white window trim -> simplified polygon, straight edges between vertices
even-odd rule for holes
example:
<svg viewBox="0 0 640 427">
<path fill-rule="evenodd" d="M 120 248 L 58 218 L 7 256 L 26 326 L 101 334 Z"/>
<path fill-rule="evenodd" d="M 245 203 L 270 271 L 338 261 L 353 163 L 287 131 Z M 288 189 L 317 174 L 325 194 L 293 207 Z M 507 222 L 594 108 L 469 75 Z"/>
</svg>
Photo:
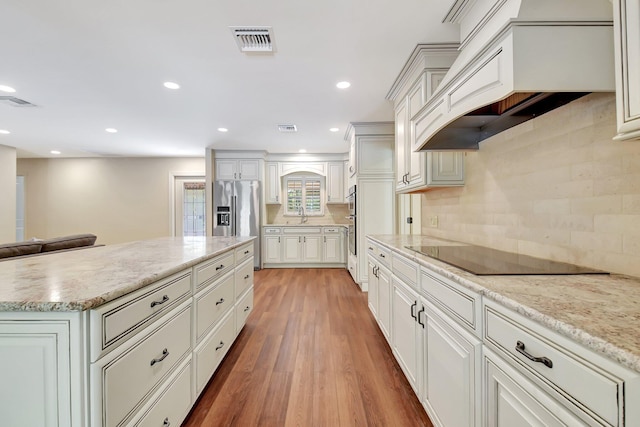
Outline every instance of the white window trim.
<svg viewBox="0 0 640 427">
<path fill-rule="evenodd" d="M 303 180 L 302 191 L 302 202 L 303 206 L 306 205 L 306 190 L 305 181 L 310 180 L 316 180 L 320 182 L 320 212 L 305 212 L 305 216 L 311 217 L 314 216 L 324 216 L 325 202 L 324 204 L 325 196 L 325 176 L 313 174 L 312 175 L 290 174 L 284 177 L 284 194 L 285 199 L 283 216 L 290 217 L 299 217 L 300 213 L 297 211 L 288 211 L 288 180 Z"/>
</svg>

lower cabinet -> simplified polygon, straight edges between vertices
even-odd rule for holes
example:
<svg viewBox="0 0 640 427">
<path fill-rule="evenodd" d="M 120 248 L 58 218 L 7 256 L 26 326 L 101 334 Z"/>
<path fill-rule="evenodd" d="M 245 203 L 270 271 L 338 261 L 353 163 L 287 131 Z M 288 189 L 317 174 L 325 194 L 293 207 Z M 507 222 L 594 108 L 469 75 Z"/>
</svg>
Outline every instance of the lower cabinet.
<svg viewBox="0 0 640 427">
<path fill-rule="evenodd" d="M 379 267 L 376 263 L 371 260 L 370 256 L 368 262 L 368 270 L 369 284 L 367 298 L 368 296 L 368 306 L 374 317 L 378 318 L 379 296 L 379 282 L 378 271 Z"/>
<path fill-rule="evenodd" d="M 325 267 L 345 267 L 347 263 L 345 247 L 346 235 L 344 227 L 298 226 L 277 227 L 269 226 L 263 228 L 263 268 L 287 268 L 299 266 L 304 266 L 320 268 Z"/>
<path fill-rule="evenodd" d="M 380 265 L 377 271 L 378 297 L 378 323 L 387 341 L 391 342 L 392 309 L 391 307 L 392 301 L 392 294 L 391 273 L 387 268 L 382 265 Z"/>
<path fill-rule="evenodd" d="M 322 261 L 321 236 L 317 235 L 299 235 L 295 236 L 282 236 L 283 246 L 283 252 L 282 261 L 285 263 L 314 263 Z"/>
<path fill-rule="evenodd" d="M 481 360 L 482 344 L 480 340 L 449 320 L 446 316 L 422 298 L 418 321 L 423 328 L 422 344 L 423 354 L 422 360 L 423 366 L 422 386 L 420 398 L 435 426 L 481 426 L 480 398 L 481 394 Z M 516 426 L 521 424 L 511 424 Z"/>
<path fill-rule="evenodd" d="M 420 368 L 421 344 L 421 328 L 417 321 L 418 317 L 418 312 L 421 308 L 420 300 L 417 293 L 393 276 L 392 279 L 392 332 L 391 332 L 393 352 L 408 380 L 415 392 L 419 395 L 420 377 L 419 372 Z"/>
<path fill-rule="evenodd" d="M 206 337 L 202 341 L 196 349 L 194 353 L 195 363 L 196 394 L 200 394 L 217 368 L 229 349 L 235 338 L 234 316 L 234 312 L 230 311 L 221 321 L 219 325 Z"/>
</svg>

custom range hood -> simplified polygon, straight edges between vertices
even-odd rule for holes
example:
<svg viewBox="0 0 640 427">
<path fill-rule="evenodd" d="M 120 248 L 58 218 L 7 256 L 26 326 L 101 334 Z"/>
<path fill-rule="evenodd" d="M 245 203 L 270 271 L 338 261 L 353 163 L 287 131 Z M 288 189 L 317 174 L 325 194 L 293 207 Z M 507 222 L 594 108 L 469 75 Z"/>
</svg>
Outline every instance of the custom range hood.
<svg viewBox="0 0 640 427">
<path fill-rule="evenodd" d="M 613 48 L 612 6 L 609 0 L 460 0 L 455 2 L 444 22 L 459 24 L 461 29 L 460 53 L 432 97 L 412 118 L 413 151 L 477 150 L 481 141 L 502 131 L 545 113 L 591 92 L 611 92 L 615 91 Z"/>
</svg>

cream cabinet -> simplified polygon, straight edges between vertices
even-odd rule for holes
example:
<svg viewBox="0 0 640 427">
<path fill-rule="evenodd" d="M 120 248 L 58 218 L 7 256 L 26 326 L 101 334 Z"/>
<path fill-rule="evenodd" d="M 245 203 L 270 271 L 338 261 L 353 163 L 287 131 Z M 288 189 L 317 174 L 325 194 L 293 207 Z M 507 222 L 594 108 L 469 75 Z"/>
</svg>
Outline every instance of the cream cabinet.
<svg viewBox="0 0 640 427">
<path fill-rule="evenodd" d="M 288 263 L 317 263 L 322 261 L 322 250 L 321 246 L 322 240 L 322 236 L 313 234 L 300 234 L 296 235 L 283 235 L 283 262 Z"/>
<path fill-rule="evenodd" d="M 346 239 L 344 227 L 323 227 L 323 255 L 322 259 L 324 263 L 341 264 L 346 264 L 345 249 L 345 241 Z"/>
<path fill-rule="evenodd" d="M 282 204 L 281 188 L 281 184 L 279 168 L 279 164 L 276 162 L 266 162 L 265 165 L 265 204 Z"/>
<path fill-rule="evenodd" d="M 456 45 L 448 44 L 438 44 L 428 45 L 424 44 L 418 46 L 411 55 L 409 65 L 402 70 L 388 98 L 395 102 L 395 147 L 396 169 L 396 192 L 401 193 L 420 191 L 433 187 L 454 186 L 464 185 L 464 152 L 414 152 L 416 132 L 413 118 L 431 97 L 444 77 L 447 69 L 453 62 L 458 54 Z"/>
<path fill-rule="evenodd" d="M 341 226 L 265 226 L 263 230 L 263 268 L 287 268 L 304 266 L 322 268 L 345 267 L 347 262 L 345 249 L 346 241 L 345 228 Z"/>
<path fill-rule="evenodd" d="M 257 159 L 216 159 L 215 164 L 215 175 L 217 180 L 260 180 L 260 161 Z"/>
<path fill-rule="evenodd" d="M 374 317 L 374 318 L 378 319 L 379 295 L 379 279 L 378 272 L 379 266 L 376 261 L 372 256 L 369 256 L 367 265 L 368 267 L 368 271 L 369 283 L 367 296 L 368 306 Z"/>
<path fill-rule="evenodd" d="M 345 182 L 344 171 L 344 162 L 328 162 L 327 165 L 326 188 L 326 195 L 327 193 L 326 202 L 328 204 L 345 204 L 345 195 L 344 191 L 345 187 L 344 180 Z"/>
<path fill-rule="evenodd" d="M 282 259 L 281 252 L 282 254 L 281 245 L 281 235 L 267 235 L 265 234 L 263 238 L 263 252 L 262 257 L 264 265 L 265 264 L 280 263 Z"/>
<path fill-rule="evenodd" d="M 615 71 L 616 75 L 617 119 L 618 133 L 614 140 L 640 139 L 640 0 L 613 0 L 614 10 Z"/>
<path fill-rule="evenodd" d="M 418 313 L 422 308 L 417 293 L 406 285 L 394 275 L 391 280 L 392 282 L 392 308 L 391 312 L 392 316 L 392 332 L 391 332 L 393 352 L 406 377 L 416 394 L 419 394 L 420 380 L 420 370 L 421 346 L 422 342 L 420 325 L 418 323 Z"/>
</svg>

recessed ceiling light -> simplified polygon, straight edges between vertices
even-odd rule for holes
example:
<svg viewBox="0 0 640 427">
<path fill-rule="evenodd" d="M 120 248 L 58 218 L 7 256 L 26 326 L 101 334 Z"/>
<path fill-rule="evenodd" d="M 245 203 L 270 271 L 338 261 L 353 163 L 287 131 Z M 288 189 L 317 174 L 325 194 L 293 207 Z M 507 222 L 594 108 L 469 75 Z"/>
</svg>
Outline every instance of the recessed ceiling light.
<svg viewBox="0 0 640 427">
<path fill-rule="evenodd" d="M 305 149 L 299 149 L 299 153 L 305 153 L 308 151 Z"/>
<path fill-rule="evenodd" d="M 51 150 L 50 153 L 56 155 L 62 154 L 61 153 L 61 152 L 57 150 Z"/>
<path fill-rule="evenodd" d="M 17 91 L 13 88 L 8 86 L 2 85 L 0 85 L 0 91 L 6 92 L 9 93 L 13 93 Z"/>
<path fill-rule="evenodd" d="M 105 131 L 109 133 L 117 133 L 118 131 L 117 129 L 113 128 L 106 128 Z"/>
<path fill-rule="evenodd" d="M 219 127 L 221 128 L 216 129 L 220 132 L 228 132 L 228 129 L 227 128 Z"/>
<path fill-rule="evenodd" d="M 165 82 L 164 85 L 166 88 L 175 90 L 180 88 L 180 85 L 174 82 Z"/>
<path fill-rule="evenodd" d="M 338 132 L 339 130 L 339 128 L 337 128 L 333 127 L 335 128 L 330 128 L 329 131 L 332 132 Z"/>
<path fill-rule="evenodd" d="M 10 134 L 10 131 L 2 129 L 0 129 L 0 134 L 6 134 L 4 135 Z"/>
<path fill-rule="evenodd" d="M 338 82 L 336 85 L 338 88 L 343 89 L 349 88 L 351 85 L 351 83 L 346 81 L 340 81 L 342 82 Z"/>
</svg>

